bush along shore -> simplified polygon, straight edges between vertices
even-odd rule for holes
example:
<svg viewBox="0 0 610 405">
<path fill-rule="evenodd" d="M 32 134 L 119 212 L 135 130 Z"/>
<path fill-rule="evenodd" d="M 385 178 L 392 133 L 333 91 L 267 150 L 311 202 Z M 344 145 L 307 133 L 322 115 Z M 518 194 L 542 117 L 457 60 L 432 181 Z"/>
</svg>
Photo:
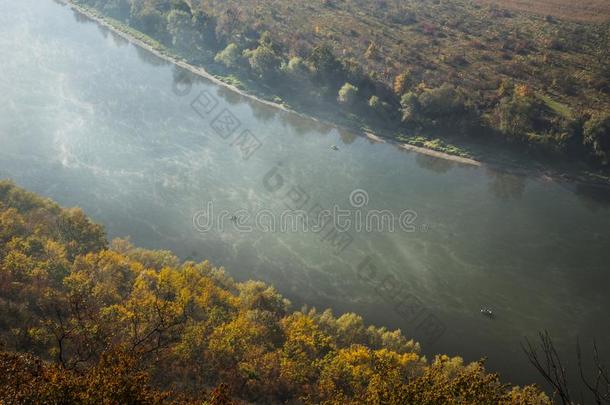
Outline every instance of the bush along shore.
<svg viewBox="0 0 610 405">
<path fill-rule="evenodd" d="M 129 1 L 66 0 L 75 7 L 152 50 L 197 73 L 280 108 L 296 110 L 321 119 L 413 146 L 490 163 L 524 164 L 539 156 L 550 164 L 572 162 L 573 175 L 607 182 L 610 159 L 610 50 L 610 23 L 577 23 L 504 11 L 492 6 L 477 6 L 458 0 L 441 3 L 386 1 L 383 14 L 366 4 L 344 5 L 340 2 L 322 1 L 309 5 L 272 9 L 271 2 L 230 0 L 225 2 L 168 0 Z M 308 28 L 301 25 L 301 17 L 320 24 Z M 515 159 L 507 158 L 502 149 L 510 150 Z M 489 19 L 494 21 L 494 33 L 489 33 Z M 364 21 L 372 28 L 364 31 Z"/>
</svg>

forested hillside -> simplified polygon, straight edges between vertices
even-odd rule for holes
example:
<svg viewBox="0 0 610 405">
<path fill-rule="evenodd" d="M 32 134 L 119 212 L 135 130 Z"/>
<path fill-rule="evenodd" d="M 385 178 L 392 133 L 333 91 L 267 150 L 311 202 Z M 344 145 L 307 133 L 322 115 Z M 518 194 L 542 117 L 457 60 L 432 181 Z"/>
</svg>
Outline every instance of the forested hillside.
<svg viewBox="0 0 610 405">
<path fill-rule="evenodd" d="M 516 1 L 507 3 L 514 11 L 471 0 L 379 0 L 319 0 L 308 2 L 281 0 L 72 0 L 78 4 L 93 7 L 98 11 L 150 36 L 171 52 L 257 94 L 318 116 L 414 144 L 422 143 L 421 134 L 431 137 L 461 136 L 498 144 L 510 143 L 524 146 L 523 150 L 535 150 L 606 166 L 610 160 L 610 14 L 604 6 L 590 1 L 587 10 L 594 10 L 596 18 L 580 18 L 581 22 L 527 12 L 532 11 L 557 10 L 560 17 L 571 14 L 564 9 L 529 1 L 529 8 Z M 426 146 L 435 148 L 440 143 L 428 142 Z"/>
<path fill-rule="evenodd" d="M 545 404 L 550 400 L 535 387 L 518 388 L 502 384 L 497 375 L 487 373 L 480 362 L 465 365 L 461 359 L 440 355 L 429 361 L 420 354 L 420 346 L 399 332 L 365 325 L 360 316 L 348 313 L 336 318 L 330 311 L 291 311 L 288 301 L 270 286 L 254 281 L 238 283 L 209 263 L 182 262 L 169 252 L 138 249 L 125 240 L 106 241 L 103 229 L 89 220 L 80 209 L 65 209 L 5 182 L 0 182 L 0 348 L 0 401 L 56 403 L 66 401 L 105 403 L 195 401 L 217 404 L 242 401 L 260 403 L 362 403 L 381 404 L 496 403 Z"/>
</svg>

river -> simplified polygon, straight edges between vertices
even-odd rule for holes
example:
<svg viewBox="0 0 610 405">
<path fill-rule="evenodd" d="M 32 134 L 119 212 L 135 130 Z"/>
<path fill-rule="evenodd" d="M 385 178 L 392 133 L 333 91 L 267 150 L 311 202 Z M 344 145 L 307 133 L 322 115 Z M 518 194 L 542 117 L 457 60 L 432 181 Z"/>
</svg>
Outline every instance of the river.
<svg viewBox="0 0 610 405">
<path fill-rule="evenodd" d="M 78 206 L 107 229 L 110 237 L 129 236 L 135 245 L 173 250 L 184 259 L 209 260 L 238 280 L 259 279 L 272 284 L 298 308 L 304 305 L 333 309 L 335 313 L 358 312 L 370 323 L 396 328 L 422 342 L 424 352 L 460 355 L 469 361 L 487 357 L 487 366 L 512 383 L 540 381 L 523 354 L 520 346 L 525 336 L 534 337 L 539 330 L 549 330 L 563 356 L 574 366 L 576 338 L 589 345 L 595 337 L 607 353 L 610 334 L 610 195 L 605 189 L 456 163 L 411 152 L 258 103 L 205 80 L 199 80 L 51 0 L 0 0 L 0 176 L 67 206 Z M 282 229 L 280 218 L 295 207 L 309 214 L 326 209 L 345 213 L 343 223 L 320 229 Z M 492 320 L 480 314 L 480 307 L 491 307 L 497 316 Z M 224 224 L 207 226 L 211 217 Z"/>
</svg>

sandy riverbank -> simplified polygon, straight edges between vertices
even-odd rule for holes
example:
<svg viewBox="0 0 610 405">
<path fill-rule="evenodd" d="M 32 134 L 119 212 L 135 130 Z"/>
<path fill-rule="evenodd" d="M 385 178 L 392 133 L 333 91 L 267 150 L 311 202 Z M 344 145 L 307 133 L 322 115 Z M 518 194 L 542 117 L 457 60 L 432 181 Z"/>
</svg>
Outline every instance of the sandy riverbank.
<svg viewBox="0 0 610 405">
<path fill-rule="evenodd" d="M 482 163 L 474 159 L 453 155 L 427 148 L 399 142 L 390 139 L 390 140 L 383 138 L 371 133 L 365 133 L 366 137 L 374 142 L 379 143 L 390 143 L 398 145 L 400 148 L 433 157 L 443 159 L 450 160 L 458 163 L 475 166 L 482 166 Z"/>
</svg>

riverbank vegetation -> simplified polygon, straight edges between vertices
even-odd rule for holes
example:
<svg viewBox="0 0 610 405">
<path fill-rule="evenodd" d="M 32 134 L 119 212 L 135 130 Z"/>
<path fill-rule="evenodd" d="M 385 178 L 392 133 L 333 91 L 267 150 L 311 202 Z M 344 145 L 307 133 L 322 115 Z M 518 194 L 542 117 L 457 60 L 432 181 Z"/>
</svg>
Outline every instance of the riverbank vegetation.
<svg viewBox="0 0 610 405">
<path fill-rule="evenodd" d="M 602 6 L 594 18 L 580 18 L 577 22 L 552 16 L 505 10 L 497 6 L 462 0 L 438 1 L 405 1 L 389 0 L 373 2 L 324 0 L 305 2 L 234 0 L 226 1 L 204 0 L 72 0 L 77 4 L 89 7 L 156 40 L 174 54 L 219 76 L 231 76 L 238 87 L 273 101 L 280 101 L 296 109 L 349 126 L 408 141 L 408 134 L 441 137 L 446 134 L 480 142 L 520 145 L 522 152 L 534 151 L 604 167 L 610 164 L 610 17 Z"/>
<path fill-rule="evenodd" d="M 234 402 L 261 403 L 360 403 L 387 404 L 490 403 L 549 404 L 546 395 L 533 386 L 518 388 L 501 383 L 497 375 L 486 372 L 482 362 L 466 364 L 458 357 L 439 355 L 428 361 L 420 352 L 419 344 L 397 331 L 365 325 L 361 317 L 355 314 L 333 315 L 331 311 L 291 310 L 289 302 L 270 286 L 257 281 L 237 282 L 209 263 L 182 262 L 169 251 L 152 251 L 134 247 L 126 240 L 107 241 L 102 227 L 91 222 L 80 209 L 65 209 L 4 181 L 0 182 L 0 358 L 0 400 L 9 403 L 37 403 L 80 402 L 119 403 L 180 401 L 217 404 Z"/>
</svg>

